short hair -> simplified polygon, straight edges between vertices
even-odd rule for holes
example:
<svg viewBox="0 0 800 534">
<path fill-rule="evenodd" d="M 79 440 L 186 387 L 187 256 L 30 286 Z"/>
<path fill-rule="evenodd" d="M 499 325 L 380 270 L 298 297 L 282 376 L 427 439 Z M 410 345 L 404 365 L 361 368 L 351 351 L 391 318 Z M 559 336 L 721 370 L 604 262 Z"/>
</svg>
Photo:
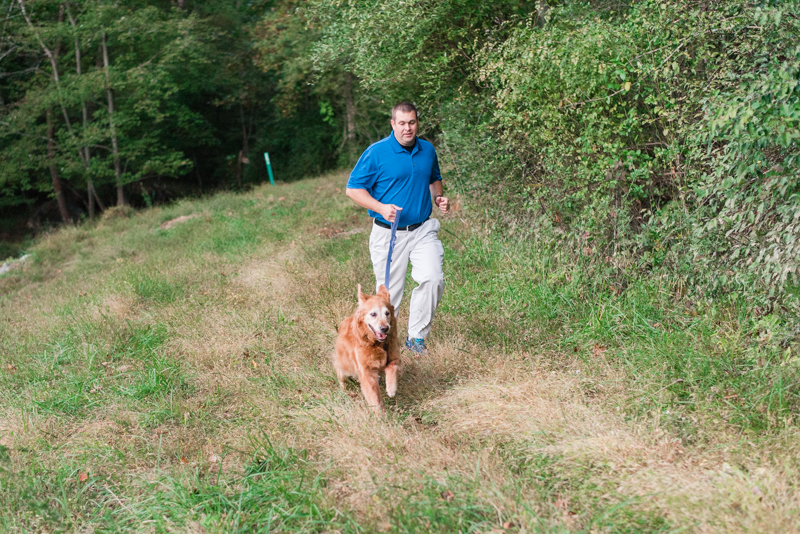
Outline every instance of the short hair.
<svg viewBox="0 0 800 534">
<path fill-rule="evenodd" d="M 392 109 L 391 116 L 392 120 L 395 120 L 396 116 L 396 112 L 399 111 L 406 113 L 413 111 L 415 114 L 415 116 L 418 120 L 418 112 L 416 106 L 412 103 L 404 101 L 396 104 Z"/>
</svg>

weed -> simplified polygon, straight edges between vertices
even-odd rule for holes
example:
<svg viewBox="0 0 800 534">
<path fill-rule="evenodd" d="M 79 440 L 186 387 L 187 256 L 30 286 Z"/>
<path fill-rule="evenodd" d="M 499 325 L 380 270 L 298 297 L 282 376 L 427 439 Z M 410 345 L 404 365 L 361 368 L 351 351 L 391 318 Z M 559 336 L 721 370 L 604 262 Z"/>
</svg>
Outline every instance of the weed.
<svg viewBox="0 0 800 534">
<path fill-rule="evenodd" d="M 135 294 L 142 299 L 148 300 L 163 304 L 173 302 L 183 296 L 183 289 L 179 286 L 153 276 L 141 273 L 135 273 L 128 280 L 132 287 Z"/>
</svg>

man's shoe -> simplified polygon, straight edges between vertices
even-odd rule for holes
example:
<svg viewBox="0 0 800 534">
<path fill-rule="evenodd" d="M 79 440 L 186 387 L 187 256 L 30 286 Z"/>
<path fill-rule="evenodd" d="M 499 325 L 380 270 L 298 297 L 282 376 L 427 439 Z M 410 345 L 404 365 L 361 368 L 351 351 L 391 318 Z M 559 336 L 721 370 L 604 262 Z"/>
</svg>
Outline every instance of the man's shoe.
<svg viewBox="0 0 800 534">
<path fill-rule="evenodd" d="M 424 342 L 424 339 L 418 338 L 407 338 L 405 342 L 405 347 L 418 355 L 424 355 L 428 353 L 428 350 Z"/>
</svg>

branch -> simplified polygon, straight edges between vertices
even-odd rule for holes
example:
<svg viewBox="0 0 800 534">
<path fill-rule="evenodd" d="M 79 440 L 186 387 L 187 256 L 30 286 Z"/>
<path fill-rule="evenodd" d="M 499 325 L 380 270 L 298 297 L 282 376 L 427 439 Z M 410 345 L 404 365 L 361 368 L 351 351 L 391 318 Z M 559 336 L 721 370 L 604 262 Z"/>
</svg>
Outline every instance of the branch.
<svg viewBox="0 0 800 534">
<path fill-rule="evenodd" d="M 1 60 L 5 57 L 10 54 L 18 48 L 16 46 L 12 46 L 12 47 L 8 49 L 9 50 L 1 55 L 0 56 L 0 60 Z"/>
<path fill-rule="evenodd" d="M 24 17 L 28 25 L 35 36 L 41 47 L 49 59 L 53 70 L 53 75 L 55 82 L 60 106 L 67 130 L 72 138 L 75 139 L 75 132 L 73 131 L 62 93 L 58 71 L 56 57 L 58 53 L 54 54 L 50 50 L 44 43 L 33 25 L 30 17 L 26 11 L 23 0 L 18 0 L 21 9 Z M 64 8 L 66 7 L 62 4 L 59 13 L 59 23 L 63 22 Z M 84 158 L 79 149 L 79 157 Z M 69 18 L 72 20 L 71 13 Z"/>
<path fill-rule="evenodd" d="M 685 43 L 686 43 L 686 39 L 684 39 L 684 41 L 663 60 L 659 68 L 664 66 L 669 59 L 682 48 Z"/>
<path fill-rule="evenodd" d="M 9 19 L 11 18 L 11 14 L 13 7 L 13 1 L 9 2 L 9 6 L 4 22 L 3 20 L 2 36 L 4 37 L 6 32 L 6 28 L 8 24 Z"/>
<path fill-rule="evenodd" d="M 43 50 L 49 59 L 53 70 L 53 74 L 56 85 L 60 105 L 67 129 L 71 135 L 74 135 L 61 91 L 60 80 L 58 72 L 56 57 L 48 47 L 44 43 L 36 30 L 35 30 L 30 18 L 25 9 L 23 0 L 17 0 L 20 6 L 25 19 Z M 63 22 L 63 9 L 63 4 L 59 16 L 59 22 Z"/>
<path fill-rule="evenodd" d="M 39 68 L 40 64 L 37 64 L 36 66 L 25 69 L 21 71 L 2 73 L 0 73 L 0 78 L 9 77 L 11 76 L 24 74 L 28 72 L 37 71 Z"/>
<path fill-rule="evenodd" d="M 624 88 L 605 96 L 580 102 L 574 103 L 570 103 L 571 108 L 572 107 L 576 107 L 583 104 L 606 99 L 616 95 L 617 94 L 624 91 Z"/>
<path fill-rule="evenodd" d="M 29 15 L 26 12 L 23 0 L 18 0 L 23 15 L 27 23 L 49 60 L 53 69 L 54 76 L 57 86 L 59 83 L 59 78 L 57 66 L 55 58 L 51 51 L 44 43 L 36 30 L 35 30 Z"/>
<path fill-rule="evenodd" d="M 649 55 L 670 47 L 672 45 L 665 45 L 656 49 L 645 52 L 633 57 L 632 59 L 635 60 L 646 55 Z M 700 33 L 696 33 L 686 37 L 681 40 L 681 47 L 685 41 L 699 34 Z"/>
<path fill-rule="evenodd" d="M 31 137 L 38 138 L 45 141 L 51 140 L 47 137 L 31 134 L 25 133 L 21 131 L 12 131 L 3 135 L 18 135 L 27 137 Z M 12 124 L 8 123 L 9 122 L 0 121 L 0 125 L 12 127 Z M 55 142 L 57 148 L 59 146 L 57 142 Z"/>
</svg>

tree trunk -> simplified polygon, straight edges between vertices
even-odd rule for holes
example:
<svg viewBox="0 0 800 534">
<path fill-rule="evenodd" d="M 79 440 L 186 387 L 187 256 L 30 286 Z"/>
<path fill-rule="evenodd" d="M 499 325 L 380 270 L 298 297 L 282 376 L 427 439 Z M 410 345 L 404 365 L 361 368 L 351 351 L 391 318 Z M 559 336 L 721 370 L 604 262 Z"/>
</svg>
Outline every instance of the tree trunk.
<svg viewBox="0 0 800 534">
<path fill-rule="evenodd" d="M 242 183 L 243 165 L 246 159 L 249 162 L 248 134 L 245 122 L 243 108 L 243 104 L 240 103 L 240 116 L 243 139 L 243 147 L 239 154 L 237 176 L 237 185 L 240 190 L 242 187 Z"/>
<path fill-rule="evenodd" d="M 346 148 L 349 158 L 354 155 L 356 148 L 356 108 L 353 93 L 353 76 L 350 72 L 346 72 L 344 88 L 346 104 Z"/>
<path fill-rule="evenodd" d="M 66 126 L 68 131 L 73 134 L 68 114 L 62 97 L 60 81 L 57 65 L 58 56 L 60 53 L 60 40 L 55 49 L 51 51 L 44 43 L 39 34 L 35 29 L 30 17 L 27 12 L 23 0 L 18 0 L 22 14 L 31 30 L 51 64 L 52 72 L 55 83 L 59 101 Z M 65 7 L 62 3 L 59 8 L 58 22 L 63 23 Z"/>
<path fill-rule="evenodd" d="M 35 28 L 26 10 L 23 0 L 18 0 L 23 15 L 27 23 L 50 62 L 59 100 L 67 131 L 74 137 L 74 133 L 61 94 L 60 78 L 58 70 L 58 59 L 61 47 L 60 41 L 54 50 L 50 50 L 44 43 Z M 90 217 L 93 215 L 92 193 L 99 207 L 105 210 L 96 192 L 88 174 L 87 175 L 88 184 L 87 189 Z M 90 161 L 89 147 L 84 147 L 85 151 L 79 148 L 79 156 L 88 170 Z M 80 51 L 76 37 L 75 43 L 78 74 L 81 75 Z M 60 5 L 58 19 L 59 23 L 63 22 L 65 9 L 69 7 L 68 3 Z M 61 192 L 61 183 L 55 168 L 56 174 L 53 178 L 54 184 L 58 183 L 58 191 Z M 85 128 L 88 114 L 84 101 L 83 105 L 84 123 Z M 54 144 L 52 135 L 48 135 L 48 150 L 50 150 L 50 142 Z M 74 29 L 76 25 L 70 13 L 70 22 Z M 52 127 L 52 118 L 48 117 L 48 128 Z M 54 169 L 51 164 L 51 176 Z M 63 218 L 65 210 L 61 212 Z"/>
<path fill-rule="evenodd" d="M 46 111 L 47 135 L 47 149 L 49 165 L 53 188 L 62 219 L 65 224 L 71 224 L 55 157 L 55 127 L 50 107 Z M 26 10 L 23 0 L 17 0 L 24 18 L 50 62 L 53 76 L 58 93 L 58 97 L 68 130 L 71 130 L 68 114 L 61 98 L 60 80 L 57 65 L 57 59 L 60 52 L 60 44 L 52 51 L 45 45 L 35 28 Z M 63 22 L 64 6 L 60 5 L 58 22 Z"/>
<path fill-rule="evenodd" d="M 58 170 L 58 166 L 55 160 L 55 156 L 54 125 L 51 110 L 48 108 L 46 112 L 47 134 L 47 154 L 54 193 L 55 192 L 57 202 L 62 219 L 65 224 L 71 224 Z"/>
<path fill-rule="evenodd" d="M 86 172 L 88 203 L 89 218 L 92 219 L 95 215 L 95 208 L 94 199 L 97 195 L 94 189 L 93 182 L 91 176 L 91 168 L 90 163 L 91 159 L 89 146 L 84 146 L 84 157 Z M 87 113 L 85 102 L 83 106 L 84 116 L 84 128 L 85 130 L 87 119 L 86 117 Z M 98 206 L 100 206 L 99 201 L 98 202 Z"/>
<path fill-rule="evenodd" d="M 536 7 L 536 23 L 537 27 L 544 27 L 546 23 L 550 8 L 546 2 L 542 0 L 538 0 Z"/>
<path fill-rule="evenodd" d="M 79 148 L 79 152 L 85 168 L 86 173 L 87 189 L 88 213 L 90 219 L 94 218 L 95 214 L 95 204 L 94 200 L 97 195 L 92 182 L 90 161 L 91 163 L 90 149 L 88 145 L 84 144 L 84 146 Z M 82 76 L 81 54 L 78 37 L 76 32 L 74 39 L 76 70 L 78 76 Z M 82 110 L 83 126 L 84 136 L 88 123 L 88 111 L 86 102 L 81 100 Z M 76 29 L 76 22 L 69 9 L 69 2 L 67 2 L 67 7 L 70 23 L 74 32 Z"/>
<path fill-rule="evenodd" d="M 198 168 L 197 159 L 195 155 L 193 155 L 194 168 L 198 182 L 198 186 L 202 192 L 203 185 L 201 173 L 200 175 Z"/>
<path fill-rule="evenodd" d="M 237 188 L 241 190 L 242 184 L 242 180 L 241 180 L 243 168 L 242 170 L 242 164 L 243 152 L 244 151 L 240 150 L 238 155 L 237 162 L 237 169 L 236 176 L 237 184 Z"/>
<path fill-rule="evenodd" d="M 106 34 L 103 30 L 101 40 L 103 60 L 107 85 L 108 110 L 109 114 L 109 122 L 112 140 L 112 151 L 114 163 L 117 189 L 117 206 L 122 206 L 125 204 L 124 193 L 121 174 L 121 168 L 118 149 L 118 141 L 113 121 L 114 105 L 110 79 L 109 64 L 106 41 Z"/>
</svg>

